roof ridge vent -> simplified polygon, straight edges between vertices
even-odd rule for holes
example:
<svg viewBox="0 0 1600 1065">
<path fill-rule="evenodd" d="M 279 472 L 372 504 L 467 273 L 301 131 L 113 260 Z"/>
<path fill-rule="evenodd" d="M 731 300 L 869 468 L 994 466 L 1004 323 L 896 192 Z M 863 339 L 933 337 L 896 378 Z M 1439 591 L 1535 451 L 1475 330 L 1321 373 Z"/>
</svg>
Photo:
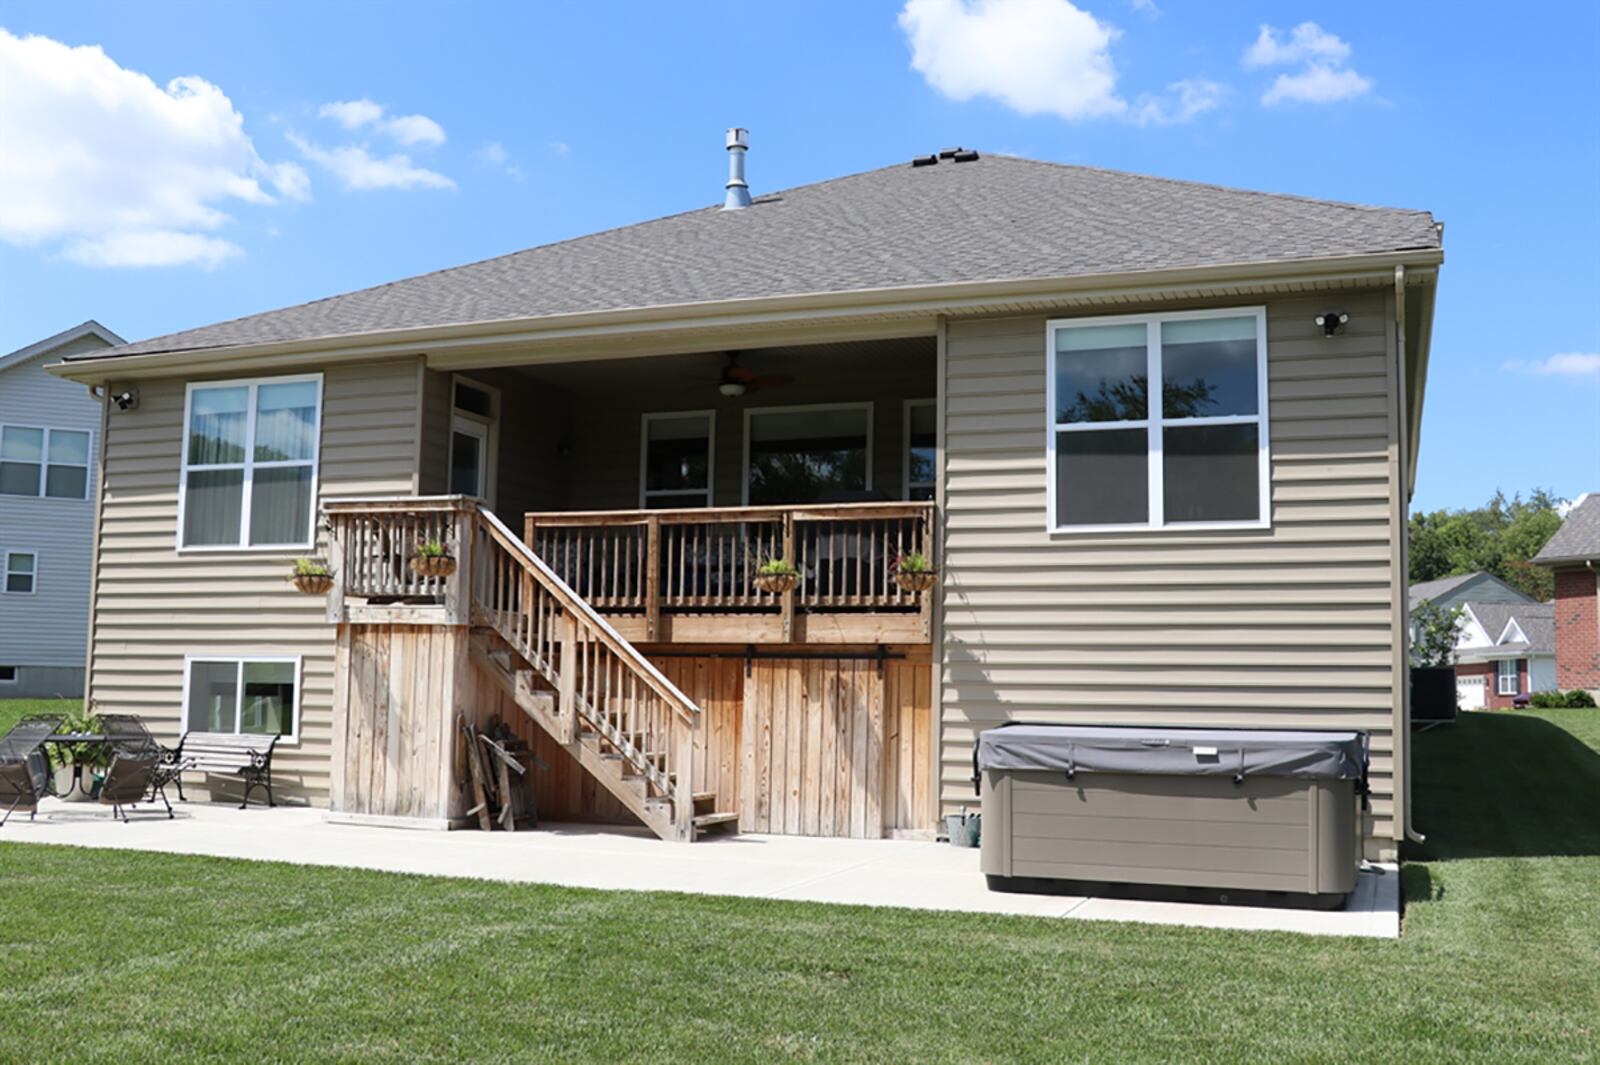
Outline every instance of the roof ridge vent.
<svg viewBox="0 0 1600 1065">
<path fill-rule="evenodd" d="M 745 177 L 745 156 L 749 146 L 749 130 L 735 127 L 727 130 L 725 143 L 728 153 L 729 167 L 725 198 L 722 210 L 727 211 L 750 207 L 752 200 Z"/>
</svg>

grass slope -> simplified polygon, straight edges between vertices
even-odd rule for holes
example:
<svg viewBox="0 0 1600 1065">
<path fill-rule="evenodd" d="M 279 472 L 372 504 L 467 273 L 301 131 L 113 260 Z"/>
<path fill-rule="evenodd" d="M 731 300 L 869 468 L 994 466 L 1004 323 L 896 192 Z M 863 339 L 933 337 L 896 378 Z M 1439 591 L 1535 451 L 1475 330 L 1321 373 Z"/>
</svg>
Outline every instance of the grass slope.
<svg viewBox="0 0 1600 1065">
<path fill-rule="evenodd" d="M 1068 1060 L 1098 1059 L 1540 1061 L 1592 1058 L 1600 1038 L 1600 720 L 1594 710 L 1464 716 L 1459 726 L 1418 735 L 1416 817 L 1430 840 L 1404 874 L 1409 903 L 1405 938 L 1390 942 L 867 909 L 661 894 L 608 893 L 217 860 L 0 843 L 0 1060 L 140 1061 L 202 1059 L 843 1061 Z"/>
</svg>

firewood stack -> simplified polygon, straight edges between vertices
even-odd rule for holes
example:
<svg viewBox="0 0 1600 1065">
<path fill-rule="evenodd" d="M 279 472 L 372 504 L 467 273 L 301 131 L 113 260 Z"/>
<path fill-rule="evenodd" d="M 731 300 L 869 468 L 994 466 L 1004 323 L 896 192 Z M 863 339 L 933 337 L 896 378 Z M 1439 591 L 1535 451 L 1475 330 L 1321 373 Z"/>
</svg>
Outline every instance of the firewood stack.
<svg viewBox="0 0 1600 1065">
<path fill-rule="evenodd" d="M 458 720 L 465 763 L 461 780 L 473 805 L 467 812 L 468 817 L 476 817 L 479 829 L 515 831 L 519 822 L 525 827 L 537 826 L 537 810 L 525 778 L 530 765 L 548 771 L 548 766 L 531 750 L 527 741 L 515 735 L 506 723 L 498 717 L 492 719 L 487 729 L 481 729 L 460 716 Z"/>
</svg>

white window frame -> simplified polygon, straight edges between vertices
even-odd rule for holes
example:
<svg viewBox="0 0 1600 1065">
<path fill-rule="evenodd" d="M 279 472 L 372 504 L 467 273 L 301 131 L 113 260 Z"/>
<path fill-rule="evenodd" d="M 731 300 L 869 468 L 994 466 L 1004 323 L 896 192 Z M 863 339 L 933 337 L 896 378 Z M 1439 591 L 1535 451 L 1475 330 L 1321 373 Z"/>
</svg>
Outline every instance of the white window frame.
<svg viewBox="0 0 1600 1065">
<path fill-rule="evenodd" d="M 320 481 L 320 449 L 323 425 L 324 401 L 323 373 L 189 382 L 186 387 L 181 439 L 178 515 L 175 537 L 178 553 L 237 553 L 282 554 L 313 549 L 315 543 Z M 297 542 L 253 545 L 248 543 L 253 492 L 253 474 L 255 469 L 299 467 L 307 465 L 307 460 L 289 460 L 258 463 L 254 461 L 257 392 L 261 385 L 287 384 L 313 381 L 316 385 L 316 421 L 312 441 L 309 515 L 305 539 Z M 201 470 L 238 468 L 244 471 L 239 543 L 185 546 L 186 514 L 192 403 L 194 393 L 198 390 L 238 387 L 248 388 L 244 459 L 241 463 L 209 464 L 192 468 Z"/>
<path fill-rule="evenodd" d="M 8 428 L 37 430 L 43 433 L 39 479 L 36 493 L 32 496 L 0 492 L 0 498 L 26 499 L 33 498 L 69 503 L 89 500 L 93 482 L 92 474 L 95 455 L 95 435 L 93 430 L 85 428 L 55 427 L 10 422 L 0 423 L 0 432 Z M 51 435 L 56 432 L 82 434 L 88 437 L 85 464 L 49 462 Z M 53 496 L 45 494 L 50 465 L 74 468 L 82 468 L 85 472 L 84 493 L 80 496 Z"/>
<path fill-rule="evenodd" d="M 901 445 L 903 469 L 902 474 L 902 494 L 904 499 L 910 500 L 913 487 L 928 487 L 937 492 L 937 461 L 934 481 L 911 481 L 911 447 L 912 409 L 920 407 L 928 407 L 934 409 L 937 421 L 938 402 L 936 398 L 904 400 L 902 411 L 902 436 Z"/>
<path fill-rule="evenodd" d="M 808 404 L 744 408 L 741 468 L 741 503 L 749 506 L 751 423 L 754 417 L 761 415 L 838 410 L 866 410 L 865 491 L 872 491 L 874 486 L 874 463 L 875 459 L 874 440 L 874 403 L 866 402 Z"/>
<path fill-rule="evenodd" d="M 188 721 L 192 668 L 194 664 L 236 663 L 236 702 L 233 735 L 259 735 L 239 733 L 244 689 L 244 665 L 249 664 L 294 664 L 294 698 L 293 725 L 291 733 L 280 735 L 278 745 L 295 746 L 299 740 L 299 728 L 303 714 L 303 656 L 202 654 L 204 655 L 185 655 L 184 664 L 180 725 L 183 731 L 188 731 Z"/>
<path fill-rule="evenodd" d="M 1045 524 L 1049 534 L 1106 533 L 1134 531 L 1246 530 L 1270 528 L 1270 441 L 1266 315 L 1264 305 L 1148 314 L 1052 319 L 1046 323 L 1046 466 L 1047 492 Z M 1254 316 L 1257 347 L 1257 413 L 1253 415 L 1230 415 L 1164 420 L 1159 326 L 1164 322 Z M 1251 423 L 1258 426 L 1258 519 L 1240 521 L 1166 522 L 1164 512 L 1164 466 L 1162 446 L 1164 427 L 1180 428 Z M 1107 422 L 1057 422 L 1056 332 L 1061 328 L 1142 324 L 1146 327 L 1147 418 Z M 1148 522 L 1062 525 L 1056 524 L 1058 489 L 1056 453 L 1058 431 L 1072 432 L 1143 428 L 1147 433 Z"/>
<path fill-rule="evenodd" d="M 450 381 L 451 421 L 446 471 L 447 480 L 454 467 L 454 437 L 460 422 L 484 428 L 484 480 L 482 497 L 491 510 L 496 506 L 499 435 L 502 395 L 500 389 L 464 375 L 453 374 Z M 491 403 L 491 414 L 487 417 L 456 406 L 456 384 L 463 384 L 489 396 Z"/>
<path fill-rule="evenodd" d="M 9 679 L 0 675 L 0 686 L 7 686 L 20 684 L 21 667 L 16 665 L 0 665 L 0 670 L 11 670 L 11 675 Z"/>
<path fill-rule="evenodd" d="M 639 507 L 648 510 L 650 498 L 666 496 L 686 496 L 698 494 L 695 490 L 675 490 L 665 489 L 647 490 L 649 428 L 652 421 L 702 417 L 707 420 L 707 484 L 704 494 L 706 508 L 714 507 L 716 436 L 716 412 L 713 408 L 696 410 L 648 412 L 641 415 L 640 431 L 639 484 Z"/>
<path fill-rule="evenodd" d="M 1520 675 L 1521 671 L 1518 665 L 1519 659 L 1511 658 L 1495 660 L 1496 686 L 1496 695 L 1509 695 L 1514 696 L 1520 693 Z M 1507 676 L 1502 667 L 1507 664 L 1511 665 L 1510 680 L 1510 689 L 1506 688 Z"/>
<path fill-rule="evenodd" d="M 36 549 L 19 549 L 6 549 L 0 561 L 4 563 L 0 568 L 0 595 L 20 595 L 31 596 L 37 593 L 39 581 L 40 555 Z M 32 578 L 29 590 L 25 592 L 16 592 L 9 589 L 11 558 L 15 555 L 29 555 L 33 560 Z"/>
</svg>

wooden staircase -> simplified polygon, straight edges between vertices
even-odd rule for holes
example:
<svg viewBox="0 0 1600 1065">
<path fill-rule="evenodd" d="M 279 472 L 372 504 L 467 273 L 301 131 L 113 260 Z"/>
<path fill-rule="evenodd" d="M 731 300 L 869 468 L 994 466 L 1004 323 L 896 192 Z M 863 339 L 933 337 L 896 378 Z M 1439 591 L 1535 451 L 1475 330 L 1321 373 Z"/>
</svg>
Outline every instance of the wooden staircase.
<svg viewBox="0 0 1600 1065">
<path fill-rule="evenodd" d="M 513 700 L 603 786 L 663 839 L 691 841 L 711 831 L 736 831 L 738 814 L 715 809 L 716 793 L 693 790 L 695 740 L 701 731 L 702 711 L 488 510 L 479 507 L 471 524 L 471 545 L 466 554 L 472 626 L 471 653 L 480 669 L 499 683 Z"/>
</svg>

